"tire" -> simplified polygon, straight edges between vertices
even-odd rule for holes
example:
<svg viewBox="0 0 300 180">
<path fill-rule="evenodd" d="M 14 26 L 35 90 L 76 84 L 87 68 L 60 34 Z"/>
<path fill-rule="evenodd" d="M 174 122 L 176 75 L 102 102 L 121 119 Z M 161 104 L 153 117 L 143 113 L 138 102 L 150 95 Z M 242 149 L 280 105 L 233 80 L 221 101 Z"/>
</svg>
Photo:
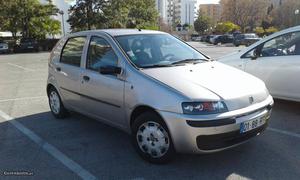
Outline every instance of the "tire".
<svg viewBox="0 0 300 180">
<path fill-rule="evenodd" d="M 132 128 L 132 142 L 135 149 L 140 156 L 145 160 L 151 163 L 158 164 L 163 164 L 168 162 L 174 158 L 175 151 L 171 137 L 168 129 L 166 125 L 162 119 L 159 115 L 153 112 L 145 112 L 137 117 L 134 121 Z"/>
<path fill-rule="evenodd" d="M 55 118 L 61 119 L 66 117 L 68 113 L 63 104 L 60 97 L 58 92 L 57 91 L 54 87 L 51 87 L 48 92 L 48 98 L 50 109 Z"/>
</svg>

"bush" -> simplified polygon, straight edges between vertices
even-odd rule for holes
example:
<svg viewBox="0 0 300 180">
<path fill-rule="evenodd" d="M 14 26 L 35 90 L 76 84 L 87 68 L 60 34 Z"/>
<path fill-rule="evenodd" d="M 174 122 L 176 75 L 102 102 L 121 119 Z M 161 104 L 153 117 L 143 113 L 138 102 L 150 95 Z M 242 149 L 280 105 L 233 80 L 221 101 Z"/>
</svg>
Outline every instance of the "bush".
<svg viewBox="0 0 300 180">
<path fill-rule="evenodd" d="M 269 28 L 265 30 L 267 36 L 268 35 L 272 34 L 279 31 L 278 30 L 278 29 L 274 27 L 269 27 Z"/>
<path fill-rule="evenodd" d="M 261 37 L 263 37 L 263 36 L 272 34 L 278 31 L 278 29 L 274 27 L 270 27 L 266 29 L 264 29 L 261 27 L 256 27 L 254 30 L 257 35 Z"/>
</svg>

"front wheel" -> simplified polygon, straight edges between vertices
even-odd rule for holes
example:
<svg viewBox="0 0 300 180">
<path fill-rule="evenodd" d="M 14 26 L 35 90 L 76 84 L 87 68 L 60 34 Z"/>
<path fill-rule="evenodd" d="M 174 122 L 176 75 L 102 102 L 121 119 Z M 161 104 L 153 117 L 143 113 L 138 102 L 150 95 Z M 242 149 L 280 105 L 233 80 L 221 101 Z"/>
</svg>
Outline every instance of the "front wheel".
<svg viewBox="0 0 300 180">
<path fill-rule="evenodd" d="M 62 103 L 61 99 L 56 89 L 52 87 L 52 89 L 51 87 L 48 93 L 49 104 L 52 114 L 57 118 L 62 118 L 66 117 L 67 113 L 67 111 L 64 107 Z"/>
<path fill-rule="evenodd" d="M 165 163 L 171 160 L 175 152 L 174 148 L 170 134 L 166 125 L 159 115 L 153 112 L 146 112 L 137 117 L 132 127 L 132 141 L 135 148 L 139 155 L 144 159 L 152 163 L 160 164 Z"/>
</svg>

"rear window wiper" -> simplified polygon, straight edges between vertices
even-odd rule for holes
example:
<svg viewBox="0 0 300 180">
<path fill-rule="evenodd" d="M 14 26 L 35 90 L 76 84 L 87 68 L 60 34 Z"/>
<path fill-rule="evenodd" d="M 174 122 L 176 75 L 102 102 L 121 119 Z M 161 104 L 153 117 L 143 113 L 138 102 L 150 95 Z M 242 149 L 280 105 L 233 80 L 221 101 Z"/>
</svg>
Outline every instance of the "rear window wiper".
<svg viewBox="0 0 300 180">
<path fill-rule="evenodd" d="M 209 61 L 206 59 L 185 59 L 183 60 L 177 61 L 172 63 L 172 65 L 180 64 L 185 63 L 195 63 L 193 64 L 197 63 L 200 63 L 200 61 Z"/>
</svg>

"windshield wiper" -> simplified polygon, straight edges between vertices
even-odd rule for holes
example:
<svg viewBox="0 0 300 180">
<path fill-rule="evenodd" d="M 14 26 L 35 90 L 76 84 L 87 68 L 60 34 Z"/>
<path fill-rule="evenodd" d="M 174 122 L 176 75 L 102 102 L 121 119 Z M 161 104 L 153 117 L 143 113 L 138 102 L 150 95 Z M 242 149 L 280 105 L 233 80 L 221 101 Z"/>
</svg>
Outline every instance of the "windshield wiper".
<svg viewBox="0 0 300 180">
<path fill-rule="evenodd" d="M 142 68 L 150 68 L 163 67 L 171 67 L 174 65 L 170 64 L 153 64 L 155 65 L 141 66 L 139 67 Z"/>
<path fill-rule="evenodd" d="M 196 64 L 197 63 L 201 63 L 198 61 L 209 61 L 205 59 L 185 59 L 183 60 L 177 61 L 172 63 L 172 65 L 179 64 L 188 63 L 192 63 Z"/>
</svg>

